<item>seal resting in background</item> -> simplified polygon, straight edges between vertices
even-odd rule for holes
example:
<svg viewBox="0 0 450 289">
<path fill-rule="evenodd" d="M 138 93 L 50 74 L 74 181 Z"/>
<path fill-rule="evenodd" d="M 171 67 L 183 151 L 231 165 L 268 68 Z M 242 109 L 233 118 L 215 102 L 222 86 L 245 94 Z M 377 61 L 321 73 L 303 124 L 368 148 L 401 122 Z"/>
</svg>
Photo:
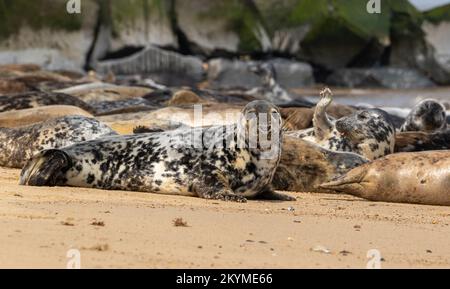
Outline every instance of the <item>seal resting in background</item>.
<svg viewBox="0 0 450 289">
<path fill-rule="evenodd" d="M 293 99 L 286 89 L 281 86 L 277 81 L 277 77 L 275 68 L 273 64 L 268 62 L 263 63 L 256 63 L 250 66 L 249 70 L 262 78 L 262 86 L 254 88 L 245 92 L 247 94 L 253 96 L 257 98 L 262 98 L 271 102 L 277 105 L 284 105 L 284 107 L 290 106 L 301 107 L 306 107 L 310 108 L 312 105 L 312 103 L 306 99 L 300 98 Z"/>
<path fill-rule="evenodd" d="M 431 151 L 429 152 L 401 153 L 393 154 L 358 167 L 350 171 L 336 180 L 320 185 L 321 188 L 333 190 L 357 196 L 373 201 L 422 204 L 450 206 L 450 151 Z"/>
<path fill-rule="evenodd" d="M 89 141 L 58 149 L 46 150 L 34 157 L 21 171 L 20 185 L 45 186 L 59 186 L 63 185 L 118 190 L 127 190 L 193 196 L 209 199 L 215 199 L 245 202 L 247 198 L 263 198 L 289 200 L 294 198 L 276 193 L 272 190 L 270 185 L 281 156 L 281 118 L 277 107 L 265 101 L 253 101 L 244 108 L 239 123 L 226 126 L 193 129 L 110 137 Z M 267 126 L 265 132 L 258 129 L 265 118 Z M 264 140 L 270 139 L 271 146 Z M 255 136 L 247 138 L 246 134 Z"/>
<path fill-rule="evenodd" d="M 321 98 L 316 107 L 313 118 L 313 128 L 305 130 L 286 132 L 286 135 L 300 138 L 315 143 L 324 148 L 334 151 L 352 152 L 360 155 L 370 160 L 378 158 L 394 152 L 395 140 L 395 128 L 386 112 L 379 109 L 365 109 L 354 113 L 338 120 L 330 120 L 327 115 L 326 110 L 332 101 L 331 92 L 327 87 L 321 93 Z"/>
<path fill-rule="evenodd" d="M 436 131 L 442 130 L 447 128 L 446 111 L 444 105 L 435 100 L 431 99 L 425 99 L 417 104 L 411 111 L 406 118 L 404 123 L 400 129 L 401 132 L 412 131 L 435 132 Z"/>
<path fill-rule="evenodd" d="M 276 78 L 276 74 L 274 66 L 270 63 L 260 63 L 249 66 L 250 71 L 263 78 L 263 83 L 262 87 L 258 87 L 251 90 L 246 93 L 258 97 L 262 97 L 267 100 L 273 103 L 287 103 L 293 101 L 292 97 L 290 96 L 288 92 L 277 83 Z"/>
<path fill-rule="evenodd" d="M 283 142 L 281 160 L 273 179 L 272 185 L 277 190 L 303 192 L 329 192 L 329 190 L 320 189 L 319 185 L 342 175 L 352 169 L 369 161 L 356 153 L 336 152 L 325 149 L 313 143 L 296 138 L 290 137 L 284 137 Z"/>
<path fill-rule="evenodd" d="M 0 96 L 0 112 L 18 110 L 38 107 L 42 106 L 55 105 L 69 105 L 76 106 L 85 110 L 91 113 L 94 113 L 94 109 L 86 103 L 79 99 L 73 96 L 65 94 L 59 93 L 52 93 L 46 92 L 34 91 L 21 94 L 17 94 Z"/>
<path fill-rule="evenodd" d="M 51 119 L 56 118 L 73 115 L 83 116 L 92 118 L 93 115 L 78 107 L 73 106 L 61 105 L 51 105 L 49 106 L 43 106 L 34 108 L 26 109 L 15 111 L 8 111 L 0 113 L 0 127 L 5 127 L 12 128 L 29 125 L 37 123 Z"/>
<path fill-rule="evenodd" d="M 36 154 L 42 150 L 53 148 L 58 148 L 84 141 L 98 138 L 106 136 L 117 135 L 112 129 L 94 119 L 80 116 L 69 116 L 58 118 L 35 124 L 28 126 L 17 128 L 0 128 L 0 166 L 17 168 L 21 168 Z"/>
<path fill-rule="evenodd" d="M 395 152 L 415 152 L 419 151 L 440 150 L 450 150 L 450 127 L 449 129 L 438 131 L 433 133 L 419 132 L 401 132 L 396 134 Z"/>
</svg>

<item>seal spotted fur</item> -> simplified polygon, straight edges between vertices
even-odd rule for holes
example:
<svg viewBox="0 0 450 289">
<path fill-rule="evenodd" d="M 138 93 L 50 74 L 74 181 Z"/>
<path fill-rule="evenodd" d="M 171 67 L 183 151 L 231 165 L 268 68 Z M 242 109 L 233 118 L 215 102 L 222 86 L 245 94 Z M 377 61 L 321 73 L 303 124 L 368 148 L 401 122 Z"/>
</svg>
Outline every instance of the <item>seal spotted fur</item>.
<svg viewBox="0 0 450 289">
<path fill-rule="evenodd" d="M 347 152 L 337 152 L 325 149 L 313 143 L 298 138 L 286 137 L 283 140 L 282 154 L 280 162 L 273 179 L 272 185 L 277 190 L 301 192 L 329 192 L 329 190 L 318 189 L 318 186 L 325 182 L 330 181 L 356 167 L 357 167 L 369 161 L 358 154 Z"/>
<path fill-rule="evenodd" d="M 265 101 L 253 101 L 243 109 L 241 121 L 237 124 L 207 128 L 198 128 L 123 136 L 109 137 L 81 143 L 60 149 L 43 151 L 27 164 L 21 173 L 20 184 L 24 185 L 45 186 L 63 185 L 118 190 L 128 190 L 169 194 L 196 196 L 208 199 L 217 199 L 244 202 L 249 198 L 257 197 L 275 199 L 291 200 L 293 198 L 273 192 L 270 185 L 281 156 L 281 129 L 272 134 L 273 124 L 281 122 L 279 111 L 275 106 Z M 241 134 L 261 122 L 260 113 L 271 115 L 266 134 L 273 139 L 279 138 L 269 151 L 260 141 L 261 131 L 257 130 L 258 140 L 256 146 L 252 146 L 250 140 L 245 139 L 245 145 L 238 145 Z"/>
<path fill-rule="evenodd" d="M 334 151 L 352 152 L 361 155 L 370 160 L 378 158 L 394 152 L 395 140 L 395 128 L 388 116 L 385 112 L 379 109 L 365 109 L 354 113 L 338 120 L 331 119 L 327 116 L 326 109 L 332 103 L 331 91 L 327 88 L 321 92 L 321 98 L 316 108 L 313 118 L 313 128 L 304 130 L 288 132 L 285 134 L 288 136 L 296 137 L 313 142 L 326 149 Z"/>
<path fill-rule="evenodd" d="M 46 92 L 34 91 L 21 94 L 17 94 L 0 96 L 0 112 L 25 109 L 51 105 L 69 105 L 76 106 L 83 109 L 88 112 L 93 113 L 94 109 L 83 101 L 73 96 L 67 94 L 59 93 L 52 93 Z"/>
<path fill-rule="evenodd" d="M 68 117 L 57 118 L 27 126 L 18 128 L 0 128 L 0 166 L 18 168 L 22 168 L 26 163 L 30 159 L 39 152 L 46 149 L 58 148 L 93 139 L 116 134 L 112 129 L 105 125 L 94 119 L 81 116 L 66 116 Z"/>
<path fill-rule="evenodd" d="M 396 137 L 395 152 L 413 152 L 433 150 L 450 150 L 450 127 L 449 129 L 438 131 L 433 133 L 419 132 L 403 132 L 397 133 Z"/>
</svg>

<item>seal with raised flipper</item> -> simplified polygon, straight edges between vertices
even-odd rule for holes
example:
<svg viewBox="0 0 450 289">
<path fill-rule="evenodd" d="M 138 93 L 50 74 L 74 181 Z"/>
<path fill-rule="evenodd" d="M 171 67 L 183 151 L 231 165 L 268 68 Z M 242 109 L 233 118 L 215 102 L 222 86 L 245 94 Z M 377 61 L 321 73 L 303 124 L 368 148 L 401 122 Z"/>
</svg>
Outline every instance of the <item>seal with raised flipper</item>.
<svg viewBox="0 0 450 289">
<path fill-rule="evenodd" d="M 281 118 L 277 107 L 266 101 L 259 100 L 247 104 L 244 108 L 239 122 L 235 124 L 205 128 L 179 129 L 171 131 L 109 137 L 85 142 L 62 148 L 43 151 L 25 166 L 21 173 L 20 184 L 36 186 L 68 186 L 97 188 L 115 190 L 127 190 L 193 196 L 209 199 L 216 199 L 245 202 L 247 198 L 260 198 L 292 200 L 291 197 L 274 192 L 271 187 L 271 182 L 280 159 L 281 151 Z M 266 130 L 259 129 L 265 120 Z"/>
<path fill-rule="evenodd" d="M 395 140 L 395 128 L 386 112 L 379 109 L 364 109 L 336 120 L 329 118 L 326 112 L 327 107 L 332 103 L 332 94 L 330 89 L 326 88 L 320 92 L 321 98 L 315 109 L 313 120 L 313 128 L 303 130 L 286 132 L 287 136 L 297 137 L 315 143 L 323 148 L 335 151 L 352 152 L 360 155 L 370 160 L 378 158 L 394 152 Z"/>
<path fill-rule="evenodd" d="M 43 150 L 62 147 L 85 141 L 107 136 L 116 135 L 114 131 L 106 125 L 92 118 L 80 116 L 68 116 L 66 117 L 55 118 L 46 121 L 26 126 L 15 128 L 0 128 L 0 166 L 17 168 L 21 168 L 36 154 Z"/>
</svg>

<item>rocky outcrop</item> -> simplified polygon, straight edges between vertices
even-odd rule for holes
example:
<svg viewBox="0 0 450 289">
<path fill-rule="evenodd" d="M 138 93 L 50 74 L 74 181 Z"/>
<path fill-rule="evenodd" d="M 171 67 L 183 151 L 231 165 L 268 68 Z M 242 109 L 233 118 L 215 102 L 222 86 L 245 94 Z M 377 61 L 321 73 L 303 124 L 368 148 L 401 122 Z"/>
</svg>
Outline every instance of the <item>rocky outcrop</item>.
<svg viewBox="0 0 450 289">
<path fill-rule="evenodd" d="M 328 77 L 327 84 L 335 86 L 348 87 L 354 88 L 369 87 L 375 88 L 379 87 L 383 88 L 400 89 L 404 89 L 421 88 L 434 86 L 434 83 L 427 78 L 417 70 L 400 68 L 373 68 L 367 69 L 350 68 L 346 69 L 341 69 L 336 71 Z"/>
<path fill-rule="evenodd" d="M 46 69 L 55 70 L 81 70 L 84 65 L 86 56 L 94 40 L 94 34 L 98 10 L 97 4 L 92 0 L 83 1 L 82 14 L 68 14 L 66 10 L 66 0 L 39 0 L 33 1 L 21 0 L 3 2 L 0 14 L 0 64 L 7 63 L 36 63 Z"/>
<path fill-rule="evenodd" d="M 387 66 L 416 69 L 439 84 L 450 84 L 449 21 L 449 6 L 441 7 L 422 14 L 406 0 L 383 0 L 380 14 L 367 12 L 367 1 L 327 0 L 244 0 L 240 1 L 220 0 L 81 0 L 81 14 L 69 14 L 66 10 L 67 0 L 16 0 L 1 2 L 0 19 L 0 63 L 37 63 L 45 69 L 56 70 L 77 70 L 97 68 L 104 72 L 109 70 L 128 73 L 161 73 L 166 63 L 172 64 L 173 56 L 165 56 L 153 50 L 157 63 L 147 63 L 150 53 L 145 53 L 145 58 L 136 57 L 146 46 L 158 47 L 178 52 L 183 55 L 194 55 L 203 60 L 219 57 L 264 59 L 275 55 L 310 63 L 314 68 L 319 81 L 323 81 L 330 72 L 345 68 L 368 68 L 376 66 Z M 211 61 L 209 75 L 217 87 L 253 87 L 261 82 L 251 74 L 238 62 L 217 62 Z M 311 67 L 300 62 L 277 61 L 276 66 L 280 84 L 287 87 L 308 85 L 312 83 Z M 174 68 L 160 77 L 164 83 L 171 83 L 169 72 L 181 72 L 191 65 L 195 67 L 188 77 L 194 80 L 202 80 L 198 61 L 175 60 Z M 224 72 L 226 67 L 232 71 Z"/>
<path fill-rule="evenodd" d="M 450 84 L 450 74 L 446 67 L 443 66 L 434 46 L 428 41 L 433 39 L 424 31 L 424 27 L 430 29 L 429 23 L 424 25 L 424 16 L 416 11 L 409 10 L 409 14 L 402 10 L 394 11 L 391 29 L 391 37 L 392 41 L 390 59 L 390 64 L 394 66 L 406 68 L 414 68 L 429 76 L 435 82 L 439 84 Z"/>
<path fill-rule="evenodd" d="M 250 66 L 258 62 L 253 61 L 249 61 L 229 60 L 221 58 L 213 59 L 208 62 L 208 81 L 213 88 L 222 89 L 250 89 L 261 86 L 263 80 L 258 76 L 249 70 Z M 288 88 L 310 86 L 314 84 L 313 70 L 311 66 L 307 63 L 283 59 L 273 59 L 268 61 L 273 64 L 277 77 L 277 82 L 283 87 Z"/>
<path fill-rule="evenodd" d="M 271 49 L 270 39 L 257 9 L 251 1 L 240 1 L 218 0 L 214 1 L 206 0 L 184 1 L 173 1 L 175 5 L 175 16 L 177 20 L 177 27 L 187 40 L 186 44 L 191 52 L 209 55 L 220 52 L 233 53 L 237 54 L 242 53 L 267 52 Z"/>
<path fill-rule="evenodd" d="M 424 14 L 426 21 L 423 23 L 422 28 L 425 33 L 426 42 L 430 44 L 433 47 L 434 57 L 440 73 L 438 81 L 444 84 L 450 84 L 450 5 L 445 5 L 445 6 L 436 8 Z"/>
</svg>

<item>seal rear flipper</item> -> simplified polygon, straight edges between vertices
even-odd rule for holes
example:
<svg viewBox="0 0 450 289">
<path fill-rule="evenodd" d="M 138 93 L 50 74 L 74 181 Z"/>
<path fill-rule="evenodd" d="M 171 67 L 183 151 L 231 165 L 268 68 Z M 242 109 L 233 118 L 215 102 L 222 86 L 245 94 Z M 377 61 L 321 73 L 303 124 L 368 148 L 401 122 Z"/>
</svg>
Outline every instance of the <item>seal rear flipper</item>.
<svg viewBox="0 0 450 289">
<path fill-rule="evenodd" d="M 213 199 L 218 200 L 238 202 L 243 203 L 247 202 L 246 198 L 240 195 L 236 194 L 224 184 L 222 179 L 216 174 L 214 173 L 205 178 L 194 180 L 190 186 L 190 191 L 195 193 L 199 197 L 206 199 Z"/>
<path fill-rule="evenodd" d="M 346 174 L 340 177 L 335 180 L 319 185 L 319 188 L 323 189 L 332 190 L 337 192 L 341 192 L 346 193 L 357 196 L 361 196 L 364 192 L 364 188 L 362 184 L 362 181 L 366 173 L 361 167 L 357 167 Z"/>
<path fill-rule="evenodd" d="M 54 149 L 50 149 L 41 152 L 31 159 L 22 170 L 19 185 L 38 186 L 56 186 L 64 183 L 64 175 L 72 165 L 71 159 L 65 151 Z"/>
</svg>

